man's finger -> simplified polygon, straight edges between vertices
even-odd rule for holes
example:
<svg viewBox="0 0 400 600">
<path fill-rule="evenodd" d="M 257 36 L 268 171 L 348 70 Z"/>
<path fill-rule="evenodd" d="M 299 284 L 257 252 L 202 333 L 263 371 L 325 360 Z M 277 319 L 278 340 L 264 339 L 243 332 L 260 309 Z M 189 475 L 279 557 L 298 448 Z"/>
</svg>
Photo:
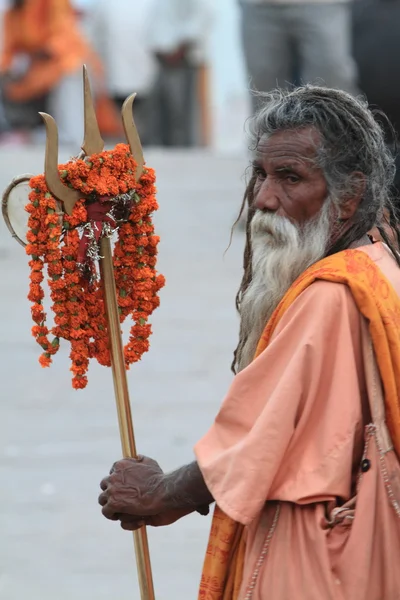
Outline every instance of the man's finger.
<svg viewBox="0 0 400 600">
<path fill-rule="evenodd" d="M 114 462 L 110 470 L 110 475 L 118 471 L 118 467 L 121 466 L 123 466 L 119 464 L 123 461 L 120 460 L 115 462 Z"/>
<path fill-rule="evenodd" d="M 110 475 L 111 475 L 125 469 L 130 463 L 135 462 L 141 462 L 143 461 L 143 457 L 137 458 L 127 458 L 121 459 L 113 463 L 113 464 L 110 470 Z"/>
<path fill-rule="evenodd" d="M 108 519 L 112 520 L 116 520 L 116 513 L 114 507 L 108 502 L 103 506 L 102 510 L 102 514 Z"/>
<path fill-rule="evenodd" d="M 103 506 L 107 503 L 108 499 L 108 496 L 106 492 L 103 492 L 99 495 L 98 502 L 101 506 Z"/>
<path fill-rule="evenodd" d="M 103 491 L 105 491 L 107 489 L 109 482 L 109 477 L 106 477 L 101 481 L 100 486 Z"/>
<path fill-rule="evenodd" d="M 139 529 L 145 525 L 145 523 L 142 519 L 138 521 L 121 521 L 121 528 L 128 531 L 134 531 Z"/>
<path fill-rule="evenodd" d="M 138 516 L 120 513 L 116 513 L 117 518 L 122 522 L 128 523 L 128 522 L 132 523 L 145 520 L 145 517 L 141 516 L 138 515 Z"/>
<path fill-rule="evenodd" d="M 117 515 L 115 513 L 113 516 L 112 514 L 109 518 L 108 516 L 108 519 L 113 521 L 117 521 L 119 520 Z"/>
</svg>

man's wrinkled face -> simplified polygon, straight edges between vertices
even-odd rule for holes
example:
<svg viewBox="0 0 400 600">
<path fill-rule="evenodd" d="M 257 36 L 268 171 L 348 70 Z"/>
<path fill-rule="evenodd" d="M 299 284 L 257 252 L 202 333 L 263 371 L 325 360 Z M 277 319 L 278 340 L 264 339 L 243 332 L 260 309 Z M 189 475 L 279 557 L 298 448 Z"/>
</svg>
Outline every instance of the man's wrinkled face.
<svg viewBox="0 0 400 600">
<path fill-rule="evenodd" d="M 263 136 L 258 145 L 255 159 L 253 165 L 257 178 L 254 190 L 254 207 L 260 211 L 274 214 L 279 217 L 284 217 L 296 225 L 304 225 L 319 213 L 327 196 L 328 191 L 326 182 L 323 172 L 316 164 L 317 150 L 320 140 L 320 135 L 314 127 L 308 127 L 300 130 L 291 130 L 278 132 L 269 137 Z"/>
<path fill-rule="evenodd" d="M 254 198 L 255 213 L 251 222 L 251 245 L 252 279 L 241 300 L 241 333 L 245 341 L 238 356 L 238 366 L 240 370 L 251 362 L 259 339 L 266 324 L 279 302 L 295 280 L 309 267 L 324 256 L 329 243 L 334 214 L 323 173 L 316 163 L 316 150 L 319 140 L 317 132 L 311 127 L 300 131 L 281 132 L 261 139 L 254 167 L 257 175 Z"/>
</svg>

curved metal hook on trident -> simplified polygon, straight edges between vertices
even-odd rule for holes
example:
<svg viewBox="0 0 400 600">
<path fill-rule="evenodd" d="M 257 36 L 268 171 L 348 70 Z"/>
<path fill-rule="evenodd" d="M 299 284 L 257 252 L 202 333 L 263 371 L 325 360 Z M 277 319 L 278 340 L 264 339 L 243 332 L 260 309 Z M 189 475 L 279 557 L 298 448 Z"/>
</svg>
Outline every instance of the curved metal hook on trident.
<svg viewBox="0 0 400 600">
<path fill-rule="evenodd" d="M 100 269 L 106 304 L 114 385 L 116 400 L 122 449 L 124 457 L 136 457 L 136 451 L 122 342 L 112 258 L 110 238 L 103 236 L 100 242 Z M 83 197 L 81 193 L 64 185 L 58 171 L 58 130 L 54 118 L 45 113 L 40 113 L 46 127 L 45 179 L 49 190 L 63 205 L 65 212 L 70 215 L 76 202 Z M 104 143 L 99 130 L 92 98 L 87 70 L 84 65 L 83 72 L 84 98 L 84 137 L 81 158 L 104 151 Z M 134 540 L 141 600 L 154 600 L 154 592 L 146 527 L 134 532 Z M 125 102 L 122 108 L 122 119 L 126 137 L 137 166 L 135 175 L 137 182 L 143 171 L 144 161 L 141 143 L 134 121 L 132 109 L 136 94 L 132 94 Z"/>
</svg>

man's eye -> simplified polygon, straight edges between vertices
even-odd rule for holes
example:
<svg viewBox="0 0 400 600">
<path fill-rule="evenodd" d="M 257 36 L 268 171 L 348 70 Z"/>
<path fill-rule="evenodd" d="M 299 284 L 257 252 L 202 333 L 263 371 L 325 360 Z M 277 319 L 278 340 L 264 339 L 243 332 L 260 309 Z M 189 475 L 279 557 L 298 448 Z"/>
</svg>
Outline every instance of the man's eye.
<svg viewBox="0 0 400 600">
<path fill-rule="evenodd" d="M 266 172 L 262 169 L 263 168 L 255 167 L 255 173 L 258 179 L 260 179 L 264 180 L 266 177 Z"/>
<path fill-rule="evenodd" d="M 300 181 L 300 177 L 294 174 L 288 174 L 285 176 L 285 180 L 292 184 L 297 183 Z"/>
</svg>

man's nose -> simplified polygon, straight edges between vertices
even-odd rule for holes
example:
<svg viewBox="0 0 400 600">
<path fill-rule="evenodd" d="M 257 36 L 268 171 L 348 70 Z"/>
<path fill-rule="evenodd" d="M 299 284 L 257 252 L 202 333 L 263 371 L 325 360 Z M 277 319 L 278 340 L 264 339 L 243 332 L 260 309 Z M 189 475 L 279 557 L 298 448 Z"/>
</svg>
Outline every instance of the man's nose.
<svg viewBox="0 0 400 600">
<path fill-rule="evenodd" d="M 266 178 L 263 182 L 259 189 L 257 193 L 254 202 L 254 207 L 260 210 L 267 211 L 275 212 L 279 209 L 280 205 L 279 199 L 276 187 L 271 179 Z"/>
</svg>

